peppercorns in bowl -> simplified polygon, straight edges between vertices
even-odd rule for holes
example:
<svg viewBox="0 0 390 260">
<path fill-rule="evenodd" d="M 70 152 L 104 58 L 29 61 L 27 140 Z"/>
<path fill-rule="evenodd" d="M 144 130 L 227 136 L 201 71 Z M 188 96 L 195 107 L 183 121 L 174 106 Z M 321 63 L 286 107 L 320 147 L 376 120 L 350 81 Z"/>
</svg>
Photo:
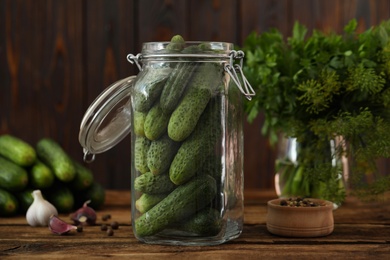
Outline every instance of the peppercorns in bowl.
<svg viewBox="0 0 390 260">
<path fill-rule="evenodd" d="M 268 231 L 273 234 L 276 235 L 288 237 L 316 237 L 325 236 L 330 234 L 334 231 L 333 208 L 333 203 L 325 200 L 310 198 L 292 198 L 286 199 L 280 198 L 268 201 L 267 223 L 266 223 Z"/>
</svg>

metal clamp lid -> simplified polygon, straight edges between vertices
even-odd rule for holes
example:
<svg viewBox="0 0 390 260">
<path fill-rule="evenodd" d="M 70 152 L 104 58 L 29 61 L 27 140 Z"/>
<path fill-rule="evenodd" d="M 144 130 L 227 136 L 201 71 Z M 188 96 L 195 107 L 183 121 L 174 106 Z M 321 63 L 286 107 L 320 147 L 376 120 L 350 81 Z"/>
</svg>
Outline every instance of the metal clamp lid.
<svg viewBox="0 0 390 260">
<path fill-rule="evenodd" d="M 250 101 L 255 94 L 254 90 L 251 86 L 249 82 L 246 78 L 243 72 L 242 68 L 243 64 L 244 52 L 240 50 L 238 51 L 231 51 L 230 56 L 230 63 L 226 64 L 224 68 L 225 70 L 230 76 L 243 95 Z M 241 64 L 234 64 L 234 59 L 238 59 L 240 63 Z M 240 83 L 242 79 L 243 84 Z M 239 74 L 236 73 L 239 72 Z"/>
<path fill-rule="evenodd" d="M 131 89 L 136 76 L 131 76 L 114 83 L 107 88 L 95 99 L 87 110 L 80 125 L 79 140 L 84 152 L 84 161 L 89 162 L 93 161 L 95 157 L 95 154 L 104 152 L 111 148 L 121 141 L 131 132 Z"/>
</svg>

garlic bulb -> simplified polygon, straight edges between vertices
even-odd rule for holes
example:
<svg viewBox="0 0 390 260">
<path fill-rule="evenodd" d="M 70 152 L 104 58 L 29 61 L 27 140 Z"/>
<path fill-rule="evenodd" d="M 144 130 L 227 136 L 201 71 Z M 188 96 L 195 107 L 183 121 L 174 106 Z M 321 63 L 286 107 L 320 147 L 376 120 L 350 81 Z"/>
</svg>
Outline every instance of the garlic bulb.
<svg viewBox="0 0 390 260">
<path fill-rule="evenodd" d="M 49 202 L 42 197 L 42 194 L 40 190 L 34 190 L 32 194 L 34 200 L 27 211 L 26 215 L 26 219 L 29 225 L 32 226 L 48 226 L 49 220 L 51 215 L 58 215 L 57 209 Z"/>
<path fill-rule="evenodd" d="M 71 213 L 71 218 L 77 226 L 79 224 L 84 224 L 95 225 L 96 221 L 96 212 L 91 207 L 87 206 L 91 201 L 92 200 L 89 200 L 85 202 L 82 207 L 72 214 Z"/>
</svg>

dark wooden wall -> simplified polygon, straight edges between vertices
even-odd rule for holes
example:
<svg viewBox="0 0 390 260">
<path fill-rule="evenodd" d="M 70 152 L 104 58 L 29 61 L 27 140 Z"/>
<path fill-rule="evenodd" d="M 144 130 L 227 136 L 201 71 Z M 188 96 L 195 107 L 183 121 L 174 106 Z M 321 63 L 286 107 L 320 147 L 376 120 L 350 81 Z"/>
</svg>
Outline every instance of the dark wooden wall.
<svg viewBox="0 0 390 260">
<path fill-rule="evenodd" d="M 182 34 L 186 40 L 207 40 L 232 42 L 240 45 L 248 34 L 253 31 L 263 32 L 271 27 L 276 27 L 288 37 L 294 21 L 298 20 L 310 29 L 315 28 L 340 32 L 345 24 L 352 18 L 358 18 L 360 31 L 377 24 L 383 20 L 390 18 L 390 0 L 168 0 L 0 0 L 0 134 L 10 133 L 20 137 L 34 145 L 42 137 L 53 137 L 75 158 L 82 161 L 82 150 L 78 142 L 79 126 L 84 112 L 96 96 L 110 83 L 137 72 L 136 67 L 126 62 L 126 55 L 130 53 L 137 54 L 140 50 L 142 42 L 151 41 L 169 40 L 173 34 Z M 245 123 L 245 188 L 269 188 L 273 186 L 273 164 L 275 153 L 269 146 L 265 138 L 260 135 L 262 119 L 260 118 L 252 124 Z M 128 138 L 113 149 L 98 156 L 95 162 L 89 166 L 94 172 L 96 179 L 108 188 L 125 189 L 130 188 L 130 140 Z"/>
</svg>

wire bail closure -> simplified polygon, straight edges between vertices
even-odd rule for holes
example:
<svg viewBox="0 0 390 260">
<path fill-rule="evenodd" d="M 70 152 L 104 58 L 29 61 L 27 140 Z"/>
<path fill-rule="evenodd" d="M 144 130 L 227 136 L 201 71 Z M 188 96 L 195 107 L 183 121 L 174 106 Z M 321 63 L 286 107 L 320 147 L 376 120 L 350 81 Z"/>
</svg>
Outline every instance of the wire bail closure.
<svg viewBox="0 0 390 260">
<path fill-rule="evenodd" d="M 140 72 L 141 70 L 142 72 L 142 67 L 139 62 L 142 57 L 142 54 L 140 53 L 136 54 L 138 55 L 128 54 L 127 56 L 127 60 L 132 64 L 136 64 Z"/>
<path fill-rule="evenodd" d="M 238 51 L 234 50 L 230 52 L 230 63 L 225 65 L 224 70 L 229 74 L 236 85 L 243 95 L 249 100 L 251 100 L 253 95 L 254 97 L 256 93 L 245 76 L 242 69 L 243 63 L 243 57 L 245 56 L 244 52 L 240 50 Z M 234 60 L 239 60 L 239 64 L 234 64 Z M 240 79 L 241 76 L 241 81 Z"/>
<path fill-rule="evenodd" d="M 90 152 L 85 148 L 83 148 L 83 161 L 87 163 L 91 163 L 92 162 L 95 160 L 95 154 L 94 154 Z"/>
</svg>

